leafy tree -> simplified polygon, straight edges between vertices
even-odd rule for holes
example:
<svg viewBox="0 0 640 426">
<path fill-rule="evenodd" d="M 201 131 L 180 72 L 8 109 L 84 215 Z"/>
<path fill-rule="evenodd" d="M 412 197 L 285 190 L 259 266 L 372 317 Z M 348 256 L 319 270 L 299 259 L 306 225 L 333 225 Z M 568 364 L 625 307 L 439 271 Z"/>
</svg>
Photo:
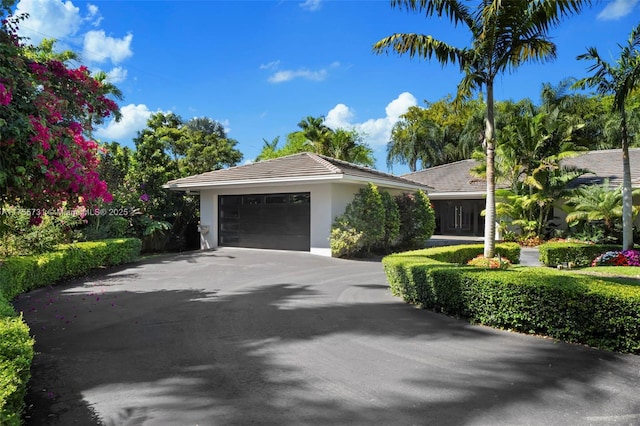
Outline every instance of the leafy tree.
<svg viewBox="0 0 640 426">
<path fill-rule="evenodd" d="M 63 61 L 71 59 L 73 55 L 56 55 L 51 52 L 53 42 L 46 42 L 38 48 L 26 48 L 16 34 L 16 26 L 23 17 L 10 16 L 14 1 L 2 1 L 0 37 L 0 204 L 35 208 L 40 211 L 65 206 L 66 210 L 94 202 L 110 201 L 111 197 L 104 182 L 97 173 L 99 148 L 97 143 L 90 139 L 91 128 L 111 115 L 119 117 L 119 108 L 111 98 L 115 92 L 113 88 L 94 78 L 86 67 L 71 68 Z M 34 216 L 34 224 L 41 219 Z"/>
<path fill-rule="evenodd" d="M 472 42 L 470 47 L 459 48 L 424 34 L 395 34 L 378 41 L 373 48 L 376 54 L 392 50 L 396 53 L 428 59 L 434 57 L 442 64 L 457 63 L 465 74 L 458 86 L 457 99 L 468 98 L 474 90 L 485 89 L 487 102 L 484 143 L 486 152 L 486 176 L 487 186 L 484 257 L 493 257 L 495 246 L 495 188 L 494 165 L 495 148 L 494 139 L 495 120 L 494 115 L 494 79 L 500 74 L 513 69 L 528 61 L 542 61 L 556 57 L 556 47 L 548 37 L 549 28 L 558 24 L 564 17 L 579 11 L 589 1 L 573 0 L 542 0 L 534 2 L 526 0 L 485 0 L 475 3 L 475 11 L 466 2 L 454 0 L 392 0 L 392 5 L 414 12 L 424 13 L 428 16 L 447 17 L 454 25 L 463 24 L 471 32 Z"/>
<path fill-rule="evenodd" d="M 307 140 L 301 131 L 288 133 L 286 142 L 282 147 L 278 148 L 279 141 L 280 141 L 278 136 L 270 142 L 263 139 L 264 144 L 262 150 L 257 157 L 255 161 L 262 161 L 286 156 L 309 151 Z"/>
<path fill-rule="evenodd" d="M 612 110 L 620 115 L 620 124 L 623 171 L 622 200 L 623 234 L 623 251 L 633 248 L 632 192 L 629 153 L 629 139 L 626 103 L 632 92 L 640 87 L 640 24 L 632 30 L 626 46 L 619 46 L 621 50 L 619 58 L 614 65 L 603 60 L 595 47 L 588 48 L 587 53 L 578 56 L 578 60 L 587 60 L 596 62 L 587 69 L 594 75 L 577 81 L 576 86 L 582 88 L 595 86 L 600 94 L 614 94 Z"/>
<path fill-rule="evenodd" d="M 387 165 L 390 169 L 395 162 L 408 165 L 411 171 L 416 171 L 420 161 L 422 168 L 430 167 L 470 158 L 473 152 L 480 147 L 482 128 L 476 119 L 482 101 L 478 100 L 465 101 L 456 106 L 449 96 L 433 103 L 427 102 L 425 107 L 412 106 L 408 110 L 392 128 L 391 139 L 387 146 Z"/>
<path fill-rule="evenodd" d="M 312 152 L 352 163 L 370 167 L 374 167 L 375 161 L 373 151 L 363 140 L 363 135 L 354 130 L 343 129 L 339 128 L 335 130 L 329 128 L 324 125 L 324 117 L 316 118 L 309 116 L 297 124 L 302 130 L 290 133 L 284 146 L 278 149 L 279 137 L 269 142 L 263 138 L 263 148 L 255 161 L 261 161 L 304 152 Z"/>
</svg>

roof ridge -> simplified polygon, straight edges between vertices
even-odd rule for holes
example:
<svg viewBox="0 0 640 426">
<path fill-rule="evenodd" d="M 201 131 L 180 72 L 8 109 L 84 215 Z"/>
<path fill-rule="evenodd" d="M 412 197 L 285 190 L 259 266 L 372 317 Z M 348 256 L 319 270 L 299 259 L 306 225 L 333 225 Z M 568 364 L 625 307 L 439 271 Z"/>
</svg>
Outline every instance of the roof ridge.
<svg viewBox="0 0 640 426">
<path fill-rule="evenodd" d="M 338 174 L 344 174 L 344 171 L 336 166 L 330 161 L 329 162 L 328 157 L 322 156 L 322 155 L 309 152 L 304 152 L 307 156 L 323 166 L 332 172 Z"/>
<path fill-rule="evenodd" d="M 403 176 L 407 176 L 430 170 L 438 169 L 448 167 L 459 164 L 459 163 L 468 162 L 478 162 L 478 160 L 472 159 L 464 159 L 462 160 L 458 160 L 453 162 L 441 164 L 436 166 L 430 167 L 412 172 L 402 175 Z"/>
<path fill-rule="evenodd" d="M 417 183 L 424 186 L 429 187 L 429 185 L 425 185 L 408 178 L 402 176 L 398 176 L 393 174 L 384 172 L 373 168 L 349 162 L 331 157 L 326 156 L 319 154 L 315 154 L 311 153 L 311 155 L 315 156 L 329 163 L 334 167 L 341 171 L 339 172 L 345 174 L 344 170 L 338 168 L 334 163 L 342 164 L 342 165 L 379 176 L 387 178 L 397 179 L 403 181 L 410 183 Z"/>
</svg>

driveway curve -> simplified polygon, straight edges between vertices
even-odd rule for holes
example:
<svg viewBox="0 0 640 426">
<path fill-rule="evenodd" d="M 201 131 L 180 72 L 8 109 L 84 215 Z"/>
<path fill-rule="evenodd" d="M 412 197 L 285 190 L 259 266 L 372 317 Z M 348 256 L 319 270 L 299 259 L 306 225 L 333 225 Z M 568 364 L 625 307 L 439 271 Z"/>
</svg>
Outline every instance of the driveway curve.
<svg viewBox="0 0 640 426">
<path fill-rule="evenodd" d="M 36 350 L 28 398 L 26 425 L 393 425 L 571 425 L 640 424 L 640 358 L 474 325 L 410 306 L 390 295 L 380 262 L 339 260 L 303 253 L 225 248 L 213 251 L 159 257 L 20 296 L 15 302 L 36 337 Z"/>
</svg>

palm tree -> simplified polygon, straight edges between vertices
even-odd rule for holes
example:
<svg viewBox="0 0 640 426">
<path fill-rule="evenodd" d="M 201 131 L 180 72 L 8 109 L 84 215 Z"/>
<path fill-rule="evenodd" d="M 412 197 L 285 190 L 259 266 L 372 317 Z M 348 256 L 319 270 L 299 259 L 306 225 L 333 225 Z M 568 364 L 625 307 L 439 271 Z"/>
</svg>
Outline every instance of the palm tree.
<svg viewBox="0 0 640 426">
<path fill-rule="evenodd" d="M 339 128 L 332 132 L 327 145 L 326 155 L 330 157 L 344 161 L 369 167 L 375 166 L 375 159 L 373 155 L 373 151 L 369 146 L 362 142 L 362 136 L 356 131 Z"/>
<path fill-rule="evenodd" d="M 299 122 L 298 125 L 301 129 L 306 139 L 308 144 L 312 147 L 312 151 L 324 155 L 329 155 L 330 135 L 331 137 L 332 130 L 324 124 L 325 119 L 323 116 L 317 117 L 309 116 Z"/>
<path fill-rule="evenodd" d="M 614 98 L 612 106 L 612 111 L 620 115 L 620 126 L 622 151 L 623 171 L 622 199 L 623 237 L 622 249 L 626 250 L 633 247 L 633 217 L 632 192 L 629 153 L 629 140 L 626 105 L 627 100 L 631 93 L 640 87 L 640 24 L 632 30 L 626 46 L 619 45 L 621 50 L 619 58 L 614 65 L 603 60 L 595 47 L 587 48 L 587 53 L 578 56 L 577 59 L 596 61 L 587 70 L 594 73 L 591 77 L 584 78 L 575 83 L 578 88 L 595 87 L 600 94 L 613 94 Z"/>
<path fill-rule="evenodd" d="M 392 0 L 391 5 L 432 16 L 446 17 L 456 26 L 461 23 L 471 31 L 472 43 L 470 47 L 459 48 L 436 39 L 429 35 L 396 33 L 377 42 L 373 47 L 374 52 L 379 54 L 391 50 L 400 55 L 404 54 L 430 59 L 434 56 L 442 64 L 457 63 L 465 74 L 458 86 L 456 100 L 469 98 L 474 90 L 486 90 L 486 112 L 484 142 L 487 163 L 486 180 L 487 184 L 484 257 L 493 257 L 495 246 L 495 230 L 496 226 L 494 161 L 495 157 L 494 136 L 494 81 L 497 75 L 516 68 L 526 61 L 544 61 L 556 57 L 556 45 L 549 40 L 548 32 L 551 27 L 558 25 L 563 18 L 580 11 L 590 0 L 540 0 L 536 1 L 522 0 L 483 0 L 476 2 L 475 11 L 463 0 Z"/>
</svg>

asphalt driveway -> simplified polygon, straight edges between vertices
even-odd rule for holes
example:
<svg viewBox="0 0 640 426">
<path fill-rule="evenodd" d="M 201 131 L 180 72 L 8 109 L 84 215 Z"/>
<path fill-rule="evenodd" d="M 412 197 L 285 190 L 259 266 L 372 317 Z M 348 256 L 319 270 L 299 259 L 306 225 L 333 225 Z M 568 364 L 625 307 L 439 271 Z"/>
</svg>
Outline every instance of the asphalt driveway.
<svg viewBox="0 0 640 426">
<path fill-rule="evenodd" d="M 28 399 L 27 425 L 371 425 L 640 425 L 640 358 L 566 344 L 549 339 L 490 329 L 411 307 L 389 293 L 380 262 L 338 260 L 301 253 L 239 249 L 222 249 L 215 251 L 161 257 L 20 296 L 15 302 L 36 336 L 36 354 Z"/>
</svg>

